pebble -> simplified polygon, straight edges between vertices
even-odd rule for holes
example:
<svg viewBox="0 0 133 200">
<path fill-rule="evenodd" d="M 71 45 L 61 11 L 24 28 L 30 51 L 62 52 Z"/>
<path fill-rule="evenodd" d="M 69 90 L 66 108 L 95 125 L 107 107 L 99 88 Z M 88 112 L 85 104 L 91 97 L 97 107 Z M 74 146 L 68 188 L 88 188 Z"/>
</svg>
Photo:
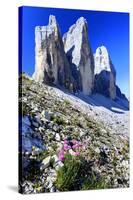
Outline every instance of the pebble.
<svg viewBox="0 0 133 200">
<path fill-rule="evenodd" d="M 95 152 L 99 154 L 100 153 L 100 149 L 97 147 L 95 150 Z"/>
<path fill-rule="evenodd" d="M 51 156 L 46 157 L 42 162 L 41 165 L 40 170 L 44 170 L 46 168 L 50 165 Z"/>
<path fill-rule="evenodd" d="M 60 141 L 61 139 L 59 133 L 56 133 L 55 137 L 56 141 Z"/>
</svg>

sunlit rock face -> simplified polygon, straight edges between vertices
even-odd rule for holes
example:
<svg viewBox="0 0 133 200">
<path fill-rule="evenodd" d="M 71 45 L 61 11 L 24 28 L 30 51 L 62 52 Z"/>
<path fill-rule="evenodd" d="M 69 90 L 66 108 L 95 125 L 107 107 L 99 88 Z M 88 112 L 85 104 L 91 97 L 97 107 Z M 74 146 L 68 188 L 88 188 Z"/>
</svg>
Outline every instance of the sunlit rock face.
<svg viewBox="0 0 133 200">
<path fill-rule="evenodd" d="M 86 20 L 82 17 L 78 19 L 76 23 L 69 28 L 69 30 L 63 37 L 64 48 L 69 61 L 70 62 L 74 78 L 75 78 L 79 89 L 83 91 L 83 93 L 88 95 L 92 93 L 94 77 L 94 64 L 93 55 L 91 51 L 90 44 L 88 38 L 88 29 Z"/>
<path fill-rule="evenodd" d="M 105 46 L 98 47 L 94 55 L 93 55 L 90 44 L 88 36 L 88 27 L 86 19 L 82 17 L 79 18 L 74 25 L 72 25 L 62 38 L 60 31 L 59 26 L 56 20 L 55 16 L 50 15 L 49 22 L 47 26 L 37 26 L 35 29 L 35 71 L 32 77 L 38 82 L 62 86 L 68 89 L 73 92 L 82 91 L 86 95 L 90 95 L 93 93 L 99 93 L 110 98 L 114 100 L 118 97 L 119 98 L 124 98 L 120 90 L 116 85 L 116 72 L 107 49 Z"/>
<path fill-rule="evenodd" d="M 69 63 L 65 54 L 62 40 L 58 24 L 57 23 L 55 16 L 50 15 L 49 20 L 49 24 L 46 26 L 37 26 L 35 29 L 35 42 L 36 46 L 35 49 L 35 71 L 33 75 L 33 78 L 37 81 L 47 83 L 49 84 L 53 83 L 57 85 L 60 84 L 60 85 L 64 85 L 66 80 L 70 82 L 72 81 L 72 75 L 71 77 L 70 67 Z"/>
<path fill-rule="evenodd" d="M 95 77 L 95 84 L 94 88 L 95 92 L 100 93 L 111 98 L 111 99 L 115 99 L 116 97 L 116 72 L 111 60 L 108 52 L 106 48 L 107 47 L 101 46 L 96 49 L 96 52 L 94 56 L 95 66 L 95 71 L 94 69 Z"/>
</svg>

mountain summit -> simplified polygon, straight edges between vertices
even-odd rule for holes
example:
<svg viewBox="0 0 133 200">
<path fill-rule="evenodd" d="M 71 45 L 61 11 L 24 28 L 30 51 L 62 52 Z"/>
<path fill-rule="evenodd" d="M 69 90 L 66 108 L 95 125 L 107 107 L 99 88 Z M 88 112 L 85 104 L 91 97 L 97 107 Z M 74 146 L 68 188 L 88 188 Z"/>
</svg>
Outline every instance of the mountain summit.
<svg viewBox="0 0 133 200">
<path fill-rule="evenodd" d="M 92 93 L 93 88 L 94 76 L 94 69 L 93 54 L 92 54 L 90 45 L 88 37 L 88 28 L 86 20 L 82 17 L 77 20 L 77 23 L 70 27 L 69 31 L 63 36 L 63 39 L 65 51 L 71 66 L 72 66 L 73 71 L 73 75 L 76 80 L 77 78 L 78 89 L 79 89 L 84 92 L 83 93 L 88 95 Z"/>
<path fill-rule="evenodd" d="M 37 26 L 35 29 L 35 45 L 36 43 L 35 52 L 35 71 L 33 75 L 33 76 L 36 81 L 43 82 L 49 84 L 61 85 L 65 85 L 66 81 L 70 80 L 68 81 L 71 83 L 73 78 L 72 77 L 70 69 L 70 65 L 67 59 L 66 55 L 64 51 L 64 48 L 60 32 L 56 19 L 54 16 L 50 15 L 49 20 L 49 24 L 46 26 Z"/>
<path fill-rule="evenodd" d="M 95 91 L 104 95 L 108 96 L 112 99 L 115 99 L 116 97 L 116 72 L 111 60 L 111 59 L 107 50 L 105 46 L 101 46 L 96 49 L 96 52 L 94 56 L 95 60 Z"/>
<path fill-rule="evenodd" d="M 48 84 L 52 84 L 63 87 L 68 89 L 72 92 L 81 92 L 86 95 L 90 95 L 94 93 L 98 93 L 110 98 L 114 100 L 123 99 L 128 106 L 128 101 L 124 94 L 122 94 L 120 88 L 116 84 L 116 71 L 111 59 L 108 51 L 105 46 L 98 47 L 95 54 L 92 53 L 91 46 L 88 35 L 88 25 L 86 20 L 84 17 L 80 17 L 75 24 L 71 26 L 67 32 L 61 37 L 60 29 L 55 16 L 51 15 L 50 14 L 48 26 L 37 26 L 35 29 L 35 71 L 33 77 L 36 81 L 41 82 Z"/>
</svg>

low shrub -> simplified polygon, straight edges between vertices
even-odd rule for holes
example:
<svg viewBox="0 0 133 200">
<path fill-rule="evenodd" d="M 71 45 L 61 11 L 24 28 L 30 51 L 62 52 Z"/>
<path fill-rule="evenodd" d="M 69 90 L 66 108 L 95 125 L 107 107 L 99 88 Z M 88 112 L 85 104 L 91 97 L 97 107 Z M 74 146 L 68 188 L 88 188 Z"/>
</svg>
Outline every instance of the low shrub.
<svg viewBox="0 0 133 200">
<path fill-rule="evenodd" d="M 108 182 L 107 184 L 105 177 L 104 179 L 104 177 L 100 177 L 96 175 L 92 172 L 91 177 L 91 178 L 85 180 L 82 186 L 82 190 L 97 189 L 104 189 L 107 188 L 105 189 L 109 188 Z"/>
<path fill-rule="evenodd" d="M 89 161 L 88 163 L 83 157 L 79 156 L 76 157 L 72 155 L 67 153 L 66 155 L 65 153 L 64 166 L 59 169 L 59 171 L 57 171 L 57 178 L 55 184 L 55 185 L 59 191 L 68 191 L 81 190 L 98 189 L 109 188 L 105 180 L 106 179 L 98 175 L 100 174 L 95 174 L 92 169 L 92 164 L 91 166 Z"/>
<path fill-rule="evenodd" d="M 55 184 L 57 188 L 61 191 L 67 191 L 78 190 L 80 187 L 80 173 L 82 165 L 82 164 L 79 158 L 75 157 L 71 156 L 73 155 L 67 154 L 65 156 L 64 166 L 60 168 L 58 172 L 57 173 L 57 177 L 56 182 Z"/>
<path fill-rule="evenodd" d="M 54 123 L 57 123 L 59 125 L 65 125 L 66 124 L 63 118 L 59 117 L 54 117 L 53 119 Z"/>
</svg>

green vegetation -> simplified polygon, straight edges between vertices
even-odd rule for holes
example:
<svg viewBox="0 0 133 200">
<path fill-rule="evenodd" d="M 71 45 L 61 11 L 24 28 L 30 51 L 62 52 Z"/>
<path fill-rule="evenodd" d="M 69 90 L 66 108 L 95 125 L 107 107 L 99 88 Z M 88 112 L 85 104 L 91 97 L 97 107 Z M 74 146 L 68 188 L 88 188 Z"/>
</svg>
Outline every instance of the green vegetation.
<svg viewBox="0 0 133 200">
<path fill-rule="evenodd" d="M 65 154 L 65 159 L 64 166 L 61 168 L 60 169 L 57 173 L 57 179 L 55 184 L 57 188 L 61 191 L 67 191 L 78 190 L 80 185 L 80 173 L 82 165 L 81 161 L 77 158 L 73 157 L 69 154 L 67 154 L 66 156 Z"/>
<path fill-rule="evenodd" d="M 59 117 L 53 117 L 53 122 L 58 124 L 59 125 L 66 125 L 66 123 L 64 119 L 58 116 Z"/>
<path fill-rule="evenodd" d="M 107 184 L 107 181 L 106 183 L 105 178 L 101 177 L 97 177 L 93 172 L 92 174 L 92 178 L 85 181 L 82 186 L 82 190 L 97 189 L 103 189 L 107 188 L 105 189 L 109 188 L 109 184 Z"/>
<path fill-rule="evenodd" d="M 44 159 L 48 156 L 49 156 L 49 152 L 45 150 L 41 152 L 40 153 L 40 154 L 36 156 L 38 161 L 42 161 Z"/>
<path fill-rule="evenodd" d="M 64 165 L 62 168 L 61 167 L 57 173 L 57 178 L 55 184 L 57 188 L 61 191 L 83 190 L 94 189 L 98 189 L 109 188 L 109 185 L 105 182 L 105 178 L 101 177 L 93 172 L 88 162 L 82 157 L 75 157 L 69 154 L 66 154 L 65 157 Z"/>
<path fill-rule="evenodd" d="M 34 134 L 31 134 L 31 140 L 39 136 L 46 147 L 47 150 L 43 150 L 36 153 L 36 149 L 32 149 L 32 151 L 22 155 L 26 162 L 26 167 L 21 170 L 23 174 L 21 182 L 27 181 L 32 182 L 34 188 L 38 193 L 43 191 L 50 192 L 49 184 L 47 180 L 46 189 L 44 186 L 42 179 L 43 172 L 47 178 L 53 174 L 52 185 L 55 186 L 55 191 L 68 191 L 79 190 L 100 189 L 116 187 L 125 187 L 129 186 L 129 165 L 127 161 L 129 161 L 129 141 L 121 136 L 111 133 L 110 130 L 101 123 L 91 118 L 91 115 L 83 113 L 80 109 L 75 106 L 68 100 L 63 101 L 56 97 L 54 93 L 50 90 L 48 90 L 47 85 L 42 85 L 37 83 L 32 79 L 28 77 L 24 72 L 21 77 L 20 83 L 19 100 L 20 117 L 30 116 L 30 121 L 31 123 L 29 127 L 32 129 Z M 58 160 L 62 160 L 59 157 L 59 147 L 62 147 L 62 141 L 67 138 L 78 140 L 84 147 L 77 150 L 80 154 L 75 156 L 68 154 L 69 150 L 65 150 L 65 159 L 62 159 L 63 164 L 57 161 L 55 165 L 54 155 L 58 156 Z M 40 170 L 41 162 L 50 155 L 51 159 L 46 171 L 44 170 Z M 40 117 L 41 123 L 37 122 L 39 127 L 35 129 L 33 122 L 35 116 Z M 50 120 L 45 120 L 45 117 L 42 111 L 48 111 Z M 56 138 L 56 133 L 60 134 L 60 143 Z M 53 175 L 57 175 L 57 177 Z"/>
<path fill-rule="evenodd" d="M 27 104 L 23 102 L 23 105 L 19 104 L 19 109 L 20 109 L 19 113 L 23 116 L 25 116 L 29 114 L 30 114 L 30 108 Z"/>
</svg>

